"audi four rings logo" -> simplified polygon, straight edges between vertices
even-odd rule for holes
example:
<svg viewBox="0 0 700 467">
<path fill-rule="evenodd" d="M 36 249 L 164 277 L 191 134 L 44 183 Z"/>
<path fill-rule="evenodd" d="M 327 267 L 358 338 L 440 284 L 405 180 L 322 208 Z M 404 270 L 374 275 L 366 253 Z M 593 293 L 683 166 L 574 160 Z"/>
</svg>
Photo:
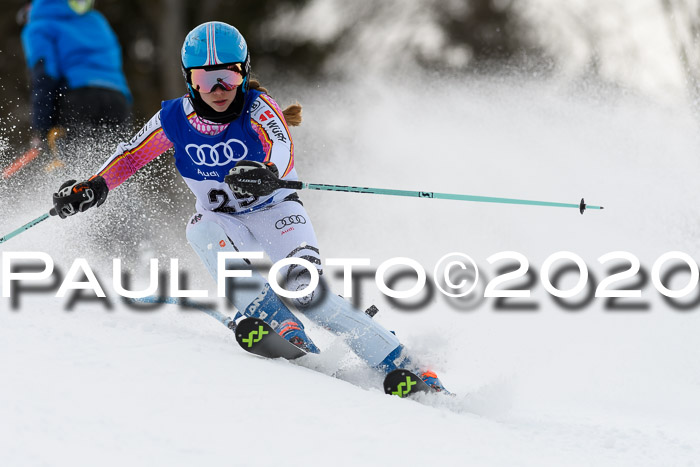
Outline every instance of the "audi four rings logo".
<svg viewBox="0 0 700 467">
<path fill-rule="evenodd" d="M 303 216 L 299 215 L 292 215 L 294 216 L 289 216 L 282 219 L 278 220 L 275 224 L 276 229 L 280 230 L 287 226 L 290 226 L 294 224 L 305 224 L 306 220 Z"/>
<path fill-rule="evenodd" d="M 228 141 L 218 143 L 212 146 L 207 144 L 200 145 L 192 144 L 187 145 L 185 149 L 194 164 L 201 166 L 213 167 L 218 166 L 225 166 L 232 162 L 240 161 L 246 157 L 248 150 L 245 144 L 241 141 L 237 139 L 229 139 Z M 239 154 L 235 154 L 238 150 Z"/>
</svg>

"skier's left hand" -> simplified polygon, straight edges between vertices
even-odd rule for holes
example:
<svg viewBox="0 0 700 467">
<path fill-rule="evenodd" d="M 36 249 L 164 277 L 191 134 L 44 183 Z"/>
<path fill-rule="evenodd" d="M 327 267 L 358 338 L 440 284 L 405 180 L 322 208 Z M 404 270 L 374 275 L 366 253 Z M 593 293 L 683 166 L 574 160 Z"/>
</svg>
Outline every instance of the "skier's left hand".
<svg viewBox="0 0 700 467">
<path fill-rule="evenodd" d="M 54 206 L 49 213 L 52 215 L 57 215 L 62 219 L 84 211 L 94 206 L 100 206 L 106 199 L 109 189 L 103 177 L 99 176 L 95 176 L 88 180 L 78 183 L 74 180 L 70 180 L 61 185 L 57 193 L 53 193 L 53 202 Z"/>
<path fill-rule="evenodd" d="M 266 196 L 272 193 L 279 188 L 279 172 L 275 164 L 271 162 L 262 163 L 260 162 L 243 160 L 237 163 L 235 167 L 231 169 L 229 173 L 224 179 L 233 192 L 245 196 Z"/>
</svg>

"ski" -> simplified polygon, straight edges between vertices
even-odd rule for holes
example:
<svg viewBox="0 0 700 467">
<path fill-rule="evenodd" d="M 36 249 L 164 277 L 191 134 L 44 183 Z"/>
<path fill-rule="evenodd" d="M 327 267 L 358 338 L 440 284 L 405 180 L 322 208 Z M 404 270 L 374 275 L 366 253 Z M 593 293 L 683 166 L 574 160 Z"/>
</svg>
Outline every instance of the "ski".
<svg viewBox="0 0 700 467">
<path fill-rule="evenodd" d="M 270 325 L 260 319 L 248 317 L 244 319 L 237 324 L 234 332 L 236 340 L 241 347 L 246 351 L 262 357 L 271 358 L 283 358 L 291 360 L 304 356 L 307 352 L 286 340 L 274 331 Z"/>
<path fill-rule="evenodd" d="M 389 373 L 384 380 L 384 390 L 386 394 L 395 395 L 402 398 L 420 392 L 433 392 L 432 388 L 425 383 L 416 374 L 404 369 L 398 369 Z"/>
</svg>

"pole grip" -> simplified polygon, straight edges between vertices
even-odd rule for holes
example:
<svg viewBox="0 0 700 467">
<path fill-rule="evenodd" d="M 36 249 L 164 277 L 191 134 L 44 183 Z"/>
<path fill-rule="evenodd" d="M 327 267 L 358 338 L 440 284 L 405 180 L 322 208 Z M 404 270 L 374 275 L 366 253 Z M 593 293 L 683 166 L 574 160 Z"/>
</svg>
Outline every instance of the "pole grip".
<svg viewBox="0 0 700 467">
<path fill-rule="evenodd" d="M 300 181 L 279 180 L 279 188 L 284 188 L 296 190 L 300 190 L 304 188 L 304 183 Z"/>
</svg>

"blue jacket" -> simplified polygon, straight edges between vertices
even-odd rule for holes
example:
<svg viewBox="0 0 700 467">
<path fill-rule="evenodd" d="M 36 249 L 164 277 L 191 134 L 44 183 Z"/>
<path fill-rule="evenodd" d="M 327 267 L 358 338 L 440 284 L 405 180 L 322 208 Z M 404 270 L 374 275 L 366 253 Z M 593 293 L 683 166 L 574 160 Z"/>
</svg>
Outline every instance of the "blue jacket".
<svg viewBox="0 0 700 467">
<path fill-rule="evenodd" d="M 28 23 L 23 29 L 21 37 L 27 65 L 32 73 L 33 89 L 33 97 L 38 101 L 53 99 L 46 93 L 55 93 L 59 86 L 75 89 L 86 87 L 94 87 L 111 89 L 121 92 L 131 103 L 131 95 L 122 68 L 121 48 L 115 34 L 104 17 L 99 12 L 92 10 L 80 15 L 70 7 L 67 0 L 33 0 Z"/>
</svg>

